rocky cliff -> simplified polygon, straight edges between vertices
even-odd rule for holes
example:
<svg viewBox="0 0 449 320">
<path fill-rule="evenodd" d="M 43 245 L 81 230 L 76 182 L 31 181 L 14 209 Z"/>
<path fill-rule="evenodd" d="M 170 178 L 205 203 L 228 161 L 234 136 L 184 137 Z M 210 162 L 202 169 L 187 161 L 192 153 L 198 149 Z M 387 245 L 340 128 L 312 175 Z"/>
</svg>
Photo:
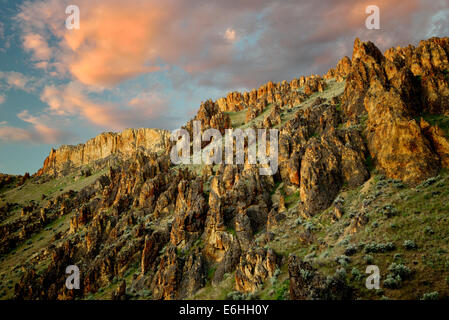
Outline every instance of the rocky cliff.
<svg viewBox="0 0 449 320">
<path fill-rule="evenodd" d="M 128 129 L 120 133 L 103 133 L 83 144 L 75 146 L 62 146 L 56 150 L 52 149 L 49 155 L 44 162 L 43 168 L 38 171 L 37 175 L 39 176 L 44 174 L 57 175 L 62 172 L 64 168 L 76 168 L 105 158 L 111 155 L 119 155 L 124 158 L 128 157 L 140 148 L 152 152 L 166 152 L 170 145 L 169 143 L 170 135 L 168 131 L 157 129 L 148 129 Z"/>
</svg>

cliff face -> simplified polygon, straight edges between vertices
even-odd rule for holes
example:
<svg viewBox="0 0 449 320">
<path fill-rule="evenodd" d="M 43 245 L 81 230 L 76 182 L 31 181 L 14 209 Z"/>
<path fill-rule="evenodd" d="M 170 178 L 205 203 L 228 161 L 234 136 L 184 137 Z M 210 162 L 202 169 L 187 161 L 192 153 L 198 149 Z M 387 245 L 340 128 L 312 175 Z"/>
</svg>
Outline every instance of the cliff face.
<svg viewBox="0 0 449 320">
<path fill-rule="evenodd" d="M 103 133 L 83 144 L 75 146 L 62 146 L 56 150 L 52 149 L 49 155 L 44 162 L 43 168 L 38 171 L 37 175 L 40 176 L 44 174 L 59 174 L 63 168 L 69 164 L 72 167 L 79 167 L 107 157 L 114 154 L 120 154 L 125 158 L 129 156 L 139 148 L 142 147 L 146 150 L 153 152 L 159 152 L 167 150 L 169 146 L 169 132 L 165 130 L 153 129 L 128 129 L 120 133 Z"/>
<path fill-rule="evenodd" d="M 274 103 L 283 106 L 289 104 L 301 102 L 301 95 L 297 90 L 304 86 L 304 93 L 310 95 L 316 92 L 324 92 L 326 84 L 324 79 L 328 79 L 335 78 L 337 82 L 342 82 L 348 74 L 351 63 L 346 56 L 338 64 L 337 69 L 332 69 L 323 77 L 317 75 L 303 76 L 294 79 L 289 82 L 285 80 L 279 83 L 268 82 L 257 89 L 253 89 L 248 92 L 231 92 L 225 97 L 218 99 L 215 103 L 221 112 L 237 112 L 249 108 L 254 108 L 258 105 L 263 104 L 263 109 L 268 104 Z"/>
</svg>

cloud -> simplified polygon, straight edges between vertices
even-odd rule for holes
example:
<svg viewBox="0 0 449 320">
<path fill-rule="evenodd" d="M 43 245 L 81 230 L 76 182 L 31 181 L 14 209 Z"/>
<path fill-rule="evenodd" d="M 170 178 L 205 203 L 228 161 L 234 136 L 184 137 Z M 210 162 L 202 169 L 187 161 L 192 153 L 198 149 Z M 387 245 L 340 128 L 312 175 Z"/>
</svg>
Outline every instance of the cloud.
<svg viewBox="0 0 449 320">
<path fill-rule="evenodd" d="M 0 71 L 0 79 L 4 84 L 5 89 L 15 88 L 29 92 L 35 89 L 35 80 L 32 76 L 27 76 L 21 73 L 13 71 L 5 72 Z"/>
<path fill-rule="evenodd" d="M 254 10 L 265 2 L 246 1 L 242 4 L 234 1 L 233 6 L 218 1 L 205 6 L 199 1 L 188 2 L 169 0 L 164 2 L 153 0 L 129 0 L 125 5 L 119 0 L 105 0 L 95 1 L 81 0 L 76 2 L 81 12 L 81 28 L 77 30 L 68 30 L 63 27 L 65 16 L 61 14 L 69 1 L 46 0 L 35 2 L 27 1 L 20 6 L 20 12 L 16 18 L 22 29 L 25 48 L 32 53 L 35 60 L 52 60 L 50 66 L 53 62 L 58 63 L 75 79 L 89 86 L 111 87 L 121 82 L 145 73 L 160 71 L 164 65 L 178 65 L 191 72 L 197 72 L 220 64 L 232 62 L 232 47 L 229 43 L 235 40 L 236 30 L 222 27 L 229 19 L 237 21 L 252 14 Z M 54 54 L 54 58 L 50 59 L 49 47 Z M 52 42 L 52 37 L 58 40 Z M 222 33 L 227 29 L 224 37 Z"/>
<path fill-rule="evenodd" d="M 17 17 L 22 29 L 25 48 L 31 52 L 35 60 L 49 62 L 35 66 L 58 74 L 67 73 L 72 79 L 89 86 L 111 87 L 146 73 L 165 71 L 165 66 L 176 66 L 187 72 L 198 85 L 226 89 L 257 86 L 269 80 L 279 81 L 310 73 L 323 73 L 336 64 L 342 53 L 350 55 L 353 41 L 356 36 L 377 41 L 383 50 L 392 45 L 416 42 L 428 32 L 420 31 L 424 25 L 428 29 L 436 26 L 435 13 L 449 7 L 446 1 L 419 0 L 375 1 L 381 10 L 381 30 L 366 30 L 365 25 L 367 3 L 351 0 L 339 0 L 309 1 L 287 0 L 277 2 L 268 0 L 224 1 L 208 1 L 206 6 L 202 0 L 180 1 L 130 0 L 124 5 L 120 0 L 76 1 L 81 13 L 81 29 L 68 31 L 64 26 L 65 16 L 61 14 L 70 1 L 46 0 L 34 2 L 27 1 L 20 6 L 21 10 Z M 425 23 L 418 23 L 416 12 Z"/>
<path fill-rule="evenodd" d="M 0 122 L 0 140 L 7 142 L 22 142 L 36 144 L 57 144 L 64 140 L 71 138 L 72 134 L 54 127 L 57 122 L 56 119 L 52 118 L 45 114 L 42 114 L 38 116 L 31 115 L 28 110 L 24 110 L 19 113 L 16 116 L 25 123 L 25 127 L 8 126 L 8 124 L 5 120 Z"/>
<path fill-rule="evenodd" d="M 24 110 L 16 116 L 23 121 L 28 123 L 33 126 L 32 130 L 33 134 L 39 139 L 37 140 L 47 143 L 54 143 L 58 142 L 61 134 L 61 131 L 50 127 L 44 123 L 41 118 L 36 117 L 29 114 L 28 110 Z"/>
<path fill-rule="evenodd" d="M 23 38 L 23 46 L 25 50 L 33 52 L 33 57 L 37 60 L 41 60 L 45 61 L 50 59 L 51 57 L 51 50 L 46 42 L 41 35 L 32 33 L 28 34 L 25 34 Z"/>
<path fill-rule="evenodd" d="M 1 39 L 0 46 L 0 52 L 6 52 L 6 49 L 9 48 L 10 44 L 10 40 L 9 38 L 5 36 L 5 25 L 0 20 L 0 41 Z"/>
<path fill-rule="evenodd" d="M 125 107 L 120 107 L 118 104 L 97 102 L 89 97 L 82 86 L 73 82 L 67 85 L 55 86 L 46 86 L 41 95 L 41 100 L 49 106 L 47 110 L 49 114 L 61 116 L 78 116 L 88 121 L 94 125 L 100 127 L 118 131 L 127 128 L 139 126 L 146 127 L 151 120 L 157 120 L 163 113 L 169 109 L 167 100 L 163 97 L 155 93 L 142 93 L 127 102 Z"/>
<path fill-rule="evenodd" d="M 227 28 L 225 32 L 224 37 L 227 41 L 232 42 L 234 42 L 236 39 L 236 32 L 235 30 L 231 28 Z"/>
<path fill-rule="evenodd" d="M 0 127 L 0 140 L 7 142 L 30 142 L 35 141 L 35 139 L 32 133 L 24 129 L 15 127 Z"/>
<path fill-rule="evenodd" d="M 0 94 L 0 105 L 3 104 L 6 100 L 6 96 L 4 94 Z"/>
<path fill-rule="evenodd" d="M 8 142 L 23 142 L 39 144 L 44 143 L 53 144 L 58 142 L 67 135 L 65 132 L 50 127 L 44 123 L 43 119 L 30 115 L 28 111 L 24 110 L 16 116 L 26 123 L 31 124 L 31 128 L 24 128 L 7 126 L 7 121 L 0 122 L 0 140 Z"/>
<path fill-rule="evenodd" d="M 365 25 L 367 3 L 353 0 L 334 0 L 312 1 L 284 0 L 279 2 L 267 0 L 250 0 L 208 1 L 206 6 L 202 0 L 181 1 L 173 0 L 128 0 L 125 6 L 121 0 L 76 1 L 81 13 L 81 29 L 68 31 L 64 26 L 65 16 L 60 14 L 71 1 L 62 0 L 44 0 L 35 2 L 27 1 L 20 6 L 21 10 L 17 17 L 23 31 L 24 45 L 33 53 L 34 59 L 48 61 L 48 65 L 36 64 L 38 68 L 52 70 L 58 74 L 66 72 L 74 79 L 88 86 L 111 87 L 145 73 L 164 71 L 164 66 L 176 66 L 187 72 L 198 85 L 228 89 L 232 88 L 257 86 L 269 80 L 278 81 L 312 73 L 323 73 L 336 64 L 342 53 L 350 55 L 354 38 L 359 37 L 376 41 L 384 49 L 397 44 L 415 43 L 425 36 L 446 31 L 437 22 L 444 21 L 445 15 L 434 16 L 440 11 L 448 8 L 448 1 L 422 0 L 377 0 L 376 4 L 381 8 L 381 30 L 366 30 Z M 47 48 L 54 52 L 52 59 Z M 238 36 L 239 46 L 234 46 Z M 334 48 L 347 48 L 340 51 Z"/>
</svg>

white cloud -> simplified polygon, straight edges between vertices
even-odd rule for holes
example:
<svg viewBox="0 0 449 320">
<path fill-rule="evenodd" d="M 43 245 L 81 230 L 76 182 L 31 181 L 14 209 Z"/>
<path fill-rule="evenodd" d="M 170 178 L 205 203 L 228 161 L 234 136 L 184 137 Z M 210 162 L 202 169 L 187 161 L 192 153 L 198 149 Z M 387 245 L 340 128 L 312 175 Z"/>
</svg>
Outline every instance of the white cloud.
<svg viewBox="0 0 449 320">
<path fill-rule="evenodd" d="M 4 94 L 0 94 L 0 105 L 4 103 L 6 99 L 6 96 Z"/>
</svg>

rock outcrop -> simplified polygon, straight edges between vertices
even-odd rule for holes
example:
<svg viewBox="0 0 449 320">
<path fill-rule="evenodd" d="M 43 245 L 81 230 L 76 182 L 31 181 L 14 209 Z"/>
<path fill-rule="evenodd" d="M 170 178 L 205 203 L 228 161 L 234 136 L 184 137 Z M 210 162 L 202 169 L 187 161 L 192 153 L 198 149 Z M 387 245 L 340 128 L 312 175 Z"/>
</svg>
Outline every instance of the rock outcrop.
<svg viewBox="0 0 449 320">
<path fill-rule="evenodd" d="M 241 292 L 250 293 L 255 291 L 263 284 L 266 279 L 273 277 L 275 271 L 277 267 L 277 258 L 272 250 L 254 249 L 241 256 L 239 265 L 237 266 L 235 278 L 236 284 L 236 290 Z"/>
<path fill-rule="evenodd" d="M 320 274 L 307 262 L 305 262 L 293 255 L 291 255 L 288 260 L 288 270 L 290 278 L 290 299 L 295 300 L 347 300 L 351 298 L 352 290 L 345 282 L 345 280 L 337 276 L 326 277 Z"/>
<path fill-rule="evenodd" d="M 104 159 L 112 155 L 116 155 L 126 159 L 137 150 L 141 148 L 150 152 L 159 152 L 166 153 L 170 146 L 170 134 L 167 130 L 151 129 L 128 129 L 120 133 L 104 133 L 86 142 L 77 146 L 62 146 L 56 150 L 52 149 L 49 156 L 45 159 L 43 168 L 38 171 L 37 175 L 40 176 L 45 174 L 50 175 L 57 175 L 63 173 L 63 171 L 83 166 L 98 160 Z"/>
<path fill-rule="evenodd" d="M 448 38 L 440 39 L 432 39 L 421 42 L 417 48 L 412 47 L 391 49 L 384 56 L 374 44 L 370 42 L 355 41 L 351 70 L 347 78 L 345 90 L 342 100 L 342 107 L 346 115 L 352 123 L 358 123 L 367 115 L 365 134 L 367 138 L 367 144 L 372 157 L 379 169 L 385 172 L 387 176 L 402 180 L 408 183 L 417 183 L 435 174 L 445 162 L 445 154 L 437 140 L 425 134 L 416 120 L 416 116 L 425 113 L 446 112 L 448 99 L 444 99 L 449 91 L 449 78 L 444 76 L 448 66 Z"/>
</svg>

